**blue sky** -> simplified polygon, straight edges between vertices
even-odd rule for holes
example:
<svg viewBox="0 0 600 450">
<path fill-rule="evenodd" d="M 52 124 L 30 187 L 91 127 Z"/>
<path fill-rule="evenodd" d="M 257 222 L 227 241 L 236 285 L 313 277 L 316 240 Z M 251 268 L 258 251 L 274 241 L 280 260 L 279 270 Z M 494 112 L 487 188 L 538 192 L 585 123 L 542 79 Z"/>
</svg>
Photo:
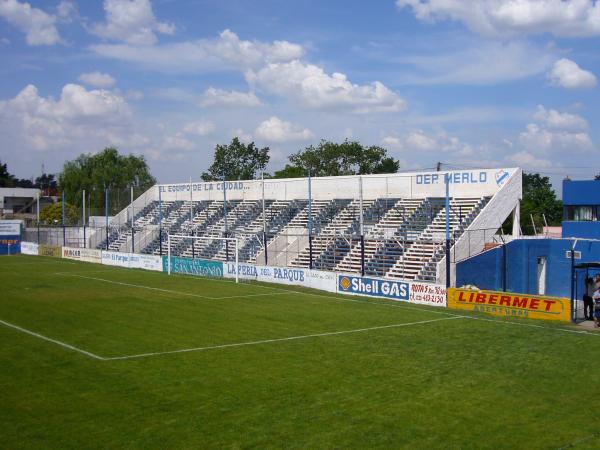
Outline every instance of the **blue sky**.
<svg viewBox="0 0 600 450">
<path fill-rule="evenodd" d="M 223 1 L 171 0 L 40 1 L 0 0 L 0 157 L 18 177 L 38 176 L 43 162 L 47 172 L 59 172 L 65 160 L 112 145 L 125 153 L 143 154 L 160 183 L 197 179 L 211 162 L 215 144 L 229 142 L 233 136 L 271 148 L 270 172 L 282 168 L 289 154 L 324 139 L 339 141 L 348 138 L 387 148 L 405 170 L 431 168 L 440 160 L 450 167 L 484 167 L 517 166 L 551 176 L 556 185 L 564 177 L 589 178 L 600 172 L 598 75 L 600 71 L 600 4 L 590 0 L 484 0 L 473 2 L 454 0 L 326 1 Z"/>
</svg>

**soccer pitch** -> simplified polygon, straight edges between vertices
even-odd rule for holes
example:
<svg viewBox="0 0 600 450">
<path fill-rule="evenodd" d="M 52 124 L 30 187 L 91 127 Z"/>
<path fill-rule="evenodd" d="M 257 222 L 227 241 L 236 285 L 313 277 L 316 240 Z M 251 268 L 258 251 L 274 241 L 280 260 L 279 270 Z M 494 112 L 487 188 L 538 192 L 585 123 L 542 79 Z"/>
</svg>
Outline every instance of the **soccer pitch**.
<svg viewBox="0 0 600 450">
<path fill-rule="evenodd" d="M 91 447 L 174 448 L 462 448 L 598 448 L 599 431 L 595 426 L 600 368 L 600 335 L 565 325 L 464 314 L 449 310 L 255 283 L 240 283 L 118 268 L 43 257 L 0 257 L 0 332 L 1 440 L 3 448 L 87 448 Z"/>
</svg>

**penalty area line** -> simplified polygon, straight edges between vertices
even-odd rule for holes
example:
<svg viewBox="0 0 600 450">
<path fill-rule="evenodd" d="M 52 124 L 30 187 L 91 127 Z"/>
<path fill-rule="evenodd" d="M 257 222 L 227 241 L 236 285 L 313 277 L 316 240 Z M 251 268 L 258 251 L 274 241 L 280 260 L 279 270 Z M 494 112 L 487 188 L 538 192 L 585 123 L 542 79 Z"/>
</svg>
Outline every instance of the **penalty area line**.
<svg viewBox="0 0 600 450">
<path fill-rule="evenodd" d="M 464 318 L 457 315 L 457 317 L 447 317 L 422 321 L 402 323 L 349 330 L 320 333 L 313 334 L 261 340 L 227 344 L 191 348 L 159 352 L 152 352 L 140 354 L 111 357 L 102 358 L 107 361 L 118 360 L 137 359 L 163 355 L 204 351 L 229 348 L 282 342 L 322 337 L 350 334 L 379 330 L 404 327 L 432 323 L 442 321 L 458 319 Z"/>
<path fill-rule="evenodd" d="M 99 360 L 106 360 L 106 358 L 99 356 L 95 354 L 66 343 L 43 335 L 24 328 L 8 322 L 0 320 L 0 324 L 1 324 L 7 327 L 38 338 L 55 344 L 62 347 L 79 353 L 94 359 Z"/>
</svg>

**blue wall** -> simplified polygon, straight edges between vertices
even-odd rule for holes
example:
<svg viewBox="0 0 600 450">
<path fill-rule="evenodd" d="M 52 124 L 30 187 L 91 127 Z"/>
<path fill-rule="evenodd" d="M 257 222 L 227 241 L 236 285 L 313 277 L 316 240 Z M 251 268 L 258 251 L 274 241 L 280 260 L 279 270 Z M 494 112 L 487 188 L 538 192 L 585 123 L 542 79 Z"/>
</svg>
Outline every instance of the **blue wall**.
<svg viewBox="0 0 600 450">
<path fill-rule="evenodd" d="M 579 181 L 563 180 L 563 205 L 600 205 L 600 180 L 585 180 Z"/>
<path fill-rule="evenodd" d="M 545 256 L 547 261 L 546 276 L 546 295 L 570 297 L 570 282 L 571 260 L 565 257 L 565 252 L 571 249 L 572 241 L 564 239 L 519 239 L 506 244 L 506 291 L 532 294 L 538 294 L 537 277 L 537 271 L 538 257 Z M 456 264 L 456 286 L 472 284 L 482 289 L 497 290 L 502 290 L 503 265 L 502 260 L 502 247 L 498 247 Z M 586 262 L 600 262 L 600 242 L 578 240 L 576 251 L 581 251 L 582 259 L 575 260 L 575 264 Z M 585 276 L 585 271 L 577 271 L 577 297 L 581 298 L 583 290 L 583 280 Z"/>
<path fill-rule="evenodd" d="M 562 221 L 562 238 L 572 237 L 592 239 L 600 239 L 600 221 Z"/>
</svg>

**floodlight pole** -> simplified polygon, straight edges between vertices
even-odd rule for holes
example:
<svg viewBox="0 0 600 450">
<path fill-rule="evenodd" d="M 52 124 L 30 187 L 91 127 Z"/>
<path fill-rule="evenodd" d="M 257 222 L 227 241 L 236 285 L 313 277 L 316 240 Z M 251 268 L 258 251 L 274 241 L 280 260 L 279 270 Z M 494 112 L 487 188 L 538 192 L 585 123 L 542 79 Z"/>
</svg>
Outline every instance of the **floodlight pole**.
<svg viewBox="0 0 600 450">
<path fill-rule="evenodd" d="M 159 186 L 159 251 L 161 257 L 162 255 L 162 190 L 160 184 Z"/>
<path fill-rule="evenodd" d="M 109 191 L 105 184 L 105 216 L 106 236 L 106 249 L 108 252 L 109 246 L 109 224 L 108 213 L 109 195 Z"/>
<path fill-rule="evenodd" d="M 364 229 L 363 206 L 363 185 L 362 178 L 363 177 L 359 176 L 359 208 L 360 218 L 359 216 L 360 232 L 361 268 L 361 276 L 365 276 L 365 252 Z"/>
<path fill-rule="evenodd" d="M 168 234 L 168 247 L 167 251 L 168 253 L 167 257 L 168 267 L 168 275 L 172 274 L 171 273 L 171 236 L 172 235 Z"/>
<path fill-rule="evenodd" d="M 228 231 L 227 208 L 226 185 L 225 177 L 225 173 L 223 170 L 222 177 L 223 183 L 222 188 L 223 186 L 224 216 L 225 238 L 229 237 L 228 236 Z M 225 241 L 226 249 L 226 261 L 228 261 L 229 257 L 229 251 L 228 240 Z M 236 272 L 237 270 L 237 264 L 236 266 Z"/>
<path fill-rule="evenodd" d="M 190 219 L 190 229 L 191 229 L 193 222 L 193 194 L 192 190 L 193 188 L 192 181 L 192 177 L 190 176 Z"/>
<path fill-rule="evenodd" d="M 262 184 L 262 216 L 263 234 L 264 256 L 264 263 L 266 267 L 268 259 L 267 250 L 267 246 L 266 223 L 265 200 L 265 190 L 264 175 L 263 171 L 261 176 Z"/>
<path fill-rule="evenodd" d="M 571 249 L 571 256 L 570 260 L 571 266 L 571 281 L 570 285 L 571 297 L 571 319 L 574 323 L 576 321 L 576 317 L 575 294 L 575 265 L 574 261 L 575 257 L 575 250 L 577 243 L 578 239 L 574 239 Z"/>
<path fill-rule="evenodd" d="M 82 193 L 82 213 L 83 233 L 83 247 L 85 248 L 87 247 L 86 242 L 86 222 L 85 218 L 86 214 L 85 205 L 85 190 L 83 190 Z"/>
<path fill-rule="evenodd" d="M 238 255 L 239 251 L 238 244 L 238 238 L 235 238 L 235 280 L 237 284 L 239 281 L 239 264 Z"/>
<path fill-rule="evenodd" d="M 312 198 L 311 175 L 311 171 L 309 168 L 308 173 L 308 221 L 309 243 L 309 269 L 313 269 L 313 256 L 312 235 L 312 229 L 313 225 L 312 220 Z"/>
<path fill-rule="evenodd" d="M 38 191 L 37 198 L 37 242 L 39 246 L 40 236 L 40 194 Z"/>
<path fill-rule="evenodd" d="M 446 258 L 446 288 L 450 288 L 450 236 L 449 213 L 450 204 L 449 199 L 449 174 L 445 174 L 445 217 L 446 239 L 446 246 L 445 250 Z"/>
<path fill-rule="evenodd" d="M 132 239 L 131 250 L 132 253 L 135 253 L 135 241 L 134 220 L 134 215 L 135 213 L 133 204 L 134 198 L 134 188 L 132 184 L 130 187 L 130 194 L 131 216 L 131 235 Z"/>
<path fill-rule="evenodd" d="M 61 210 L 61 218 L 63 233 L 63 246 L 66 246 L 66 240 L 65 219 L 65 196 L 64 189 L 62 193 Z"/>
</svg>

